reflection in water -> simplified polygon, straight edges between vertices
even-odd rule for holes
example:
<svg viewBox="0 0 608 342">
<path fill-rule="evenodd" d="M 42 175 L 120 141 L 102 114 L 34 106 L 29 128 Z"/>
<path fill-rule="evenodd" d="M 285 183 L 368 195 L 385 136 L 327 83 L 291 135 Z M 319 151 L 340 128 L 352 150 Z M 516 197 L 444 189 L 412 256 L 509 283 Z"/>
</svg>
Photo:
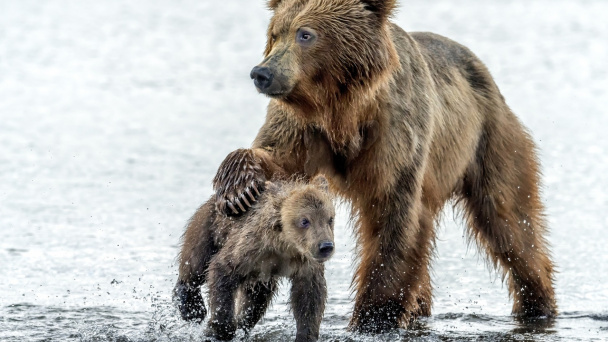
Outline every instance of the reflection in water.
<svg viewBox="0 0 608 342">
<path fill-rule="evenodd" d="M 514 320 L 518 326 L 511 331 L 515 334 L 534 334 L 539 335 L 556 333 L 556 330 L 553 329 L 556 322 L 556 318 L 523 318 L 515 317 Z"/>
</svg>

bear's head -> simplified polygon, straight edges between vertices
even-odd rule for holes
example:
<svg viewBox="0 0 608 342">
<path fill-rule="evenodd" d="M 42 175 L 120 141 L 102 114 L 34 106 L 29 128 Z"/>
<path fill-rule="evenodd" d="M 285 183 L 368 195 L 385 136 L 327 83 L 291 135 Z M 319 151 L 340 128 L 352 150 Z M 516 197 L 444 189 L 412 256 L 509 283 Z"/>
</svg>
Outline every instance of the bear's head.
<svg viewBox="0 0 608 342">
<path fill-rule="evenodd" d="M 264 60 L 251 71 L 251 76 L 258 91 L 287 104 L 313 109 L 326 107 L 329 101 L 343 101 L 342 96 L 356 95 L 356 89 L 369 89 L 398 63 L 397 53 L 391 39 L 388 19 L 395 6 L 396 0 L 271 0 L 268 5 L 274 13 L 269 25 Z"/>
<path fill-rule="evenodd" d="M 299 254 L 313 258 L 320 262 L 327 261 L 334 253 L 334 236 L 333 232 L 335 211 L 327 179 L 322 176 L 317 176 L 308 184 L 293 188 L 282 203 L 280 211 L 283 237 L 288 245 L 294 248 Z"/>
</svg>

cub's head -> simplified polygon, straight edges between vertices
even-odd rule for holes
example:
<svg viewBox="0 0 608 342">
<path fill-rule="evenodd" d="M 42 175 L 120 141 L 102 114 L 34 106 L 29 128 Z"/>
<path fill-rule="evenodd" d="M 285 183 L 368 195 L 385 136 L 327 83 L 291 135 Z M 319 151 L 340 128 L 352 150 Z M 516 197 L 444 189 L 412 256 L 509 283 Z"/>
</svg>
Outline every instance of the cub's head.
<svg viewBox="0 0 608 342">
<path fill-rule="evenodd" d="M 315 259 L 320 262 L 327 261 L 334 253 L 334 236 L 333 232 L 335 211 L 327 180 L 322 176 L 317 176 L 307 185 L 295 187 L 283 202 L 280 213 L 283 228 L 282 233 L 287 243 L 297 249 L 299 253 Z"/>
<path fill-rule="evenodd" d="M 385 73 L 389 67 L 398 63 L 395 50 L 389 34 L 388 20 L 397 0 L 270 0 L 269 7 L 274 12 L 268 28 L 264 60 L 251 71 L 251 76 L 258 91 L 292 105 L 309 106 L 323 106 L 328 98 L 338 98 L 358 88 L 368 88 Z"/>
</svg>

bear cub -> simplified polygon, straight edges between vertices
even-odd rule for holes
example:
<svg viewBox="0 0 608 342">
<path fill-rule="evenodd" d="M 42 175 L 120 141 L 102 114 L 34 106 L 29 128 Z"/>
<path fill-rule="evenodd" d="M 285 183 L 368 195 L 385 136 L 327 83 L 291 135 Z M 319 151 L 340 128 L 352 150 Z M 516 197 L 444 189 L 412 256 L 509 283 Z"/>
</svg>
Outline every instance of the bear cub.
<svg viewBox="0 0 608 342">
<path fill-rule="evenodd" d="M 214 196 L 204 204 L 191 219 L 184 237 L 184 245 L 180 256 L 181 264 L 195 272 L 180 269 L 180 276 L 174 292 L 182 317 L 187 320 L 204 320 L 206 311 L 200 291 L 200 286 L 207 281 L 209 290 L 209 320 L 206 334 L 221 340 L 231 340 L 237 328 L 249 331 L 262 317 L 271 301 L 280 277 L 290 278 L 291 284 L 290 300 L 297 327 L 296 341 L 317 341 L 327 295 L 323 263 L 331 257 L 334 251 L 333 223 L 335 212 L 327 180 L 322 176 L 317 176 L 308 183 L 301 181 L 278 181 L 266 183 L 266 189 L 247 213 L 237 217 L 229 217 L 217 212 Z"/>
</svg>

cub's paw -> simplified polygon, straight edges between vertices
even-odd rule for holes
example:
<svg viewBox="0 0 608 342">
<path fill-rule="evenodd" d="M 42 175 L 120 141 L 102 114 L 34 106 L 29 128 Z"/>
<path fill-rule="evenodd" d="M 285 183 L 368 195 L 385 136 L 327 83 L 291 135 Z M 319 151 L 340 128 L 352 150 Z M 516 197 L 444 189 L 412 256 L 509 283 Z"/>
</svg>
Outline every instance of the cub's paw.
<svg viewBox="0 0 608 342">
<path fill-rule="evenodd" d="M 245 213 L 257 200 L 264 188 L 266 178 L 260 163 L 255 156 L 252 150 L 248 149 L 240 149 L 230 153 L 221 164 L 213 181 L 213 186 L 216 193 L 216 207 L 219 211 L 228 215 L 239 215 Z"/>
<path fill-rule="evenodd" d="M 234 338 L 236 330 L 236 325 L 232 323 L 221 323 L 216 320 L 212 320 L 214 321 L 209 321 L 207 329 L 205 331 L 205 336 L 214 338 L 221 341 L 226 341 L 231 340 Z"/>
<path fill-rule="evenodd" d="M 181 282 L 176 285 L 174 289 L 174 301 L 176 302 L 182 318 L 187 321 L 194 321 L 199 323 L 203 321 L 207 313 L 201 292 L 199 287 L 193 288 Z"/>
</svg>

